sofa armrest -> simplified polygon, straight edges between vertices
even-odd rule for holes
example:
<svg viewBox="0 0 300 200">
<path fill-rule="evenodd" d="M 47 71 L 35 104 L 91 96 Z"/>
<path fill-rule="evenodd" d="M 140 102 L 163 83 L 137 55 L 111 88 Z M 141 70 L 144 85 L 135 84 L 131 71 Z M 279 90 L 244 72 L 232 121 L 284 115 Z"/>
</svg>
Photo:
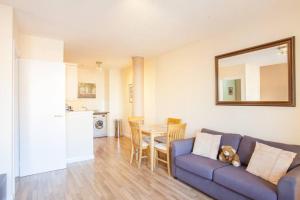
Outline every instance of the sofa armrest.
<svg viewBox="0 0 300 200">
<path fill-rule="evenodd" d="M 176 177 L 176 173 L 175 168 L 176 170 L 175 162 L 175 158 L 178 156 L 191 153 L 193 148 L 194 140 L 194 138 L 188 138 L 190 139 L 177 140 L 172 142 L 171 145 L 171 156 L 172 174 L 175 178 Z"/>
<path fill-rule="evenodd" d="M 288 172 L 285 176 L 280 179 L 278 185 L 278 200 L 300 200 L 300 166 L 298 167 L 297 167 Z"/>
<path fill-rule="evenodd" d="M 1 174 L 0 177 L 0 200 L 5 200 L 7 198 L 6 195 L 6 190 L 7 178 L 5 174 Z"/>
<path fill-rule="evenodd" d="M 173 141 L 171 145 L 172 149 L 172 157 L 176 157 L 181 155 L 188 154 L 192 152 L 194 142 L 194 138 L 188 138 L 190 139 L 186 139 Z"/>
</svg>

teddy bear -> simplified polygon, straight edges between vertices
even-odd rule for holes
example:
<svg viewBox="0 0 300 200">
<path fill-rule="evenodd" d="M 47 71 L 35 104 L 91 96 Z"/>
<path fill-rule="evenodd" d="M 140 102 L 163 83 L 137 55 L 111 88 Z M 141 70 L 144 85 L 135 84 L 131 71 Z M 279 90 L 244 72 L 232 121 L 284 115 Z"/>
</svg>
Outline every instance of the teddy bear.
<svg viewBox="0 0 300 200">
<path fill-rule="evenodd" d="M 219 160 L 223 161 L 224 162 L 229 163 L 236 167 L 239 167 L 241 165 L 239 156 L 236 154 L 236 150 L 231 146 L 224 145 L 221 147 L 221 151 L 219 155 Z"/>
</svg>

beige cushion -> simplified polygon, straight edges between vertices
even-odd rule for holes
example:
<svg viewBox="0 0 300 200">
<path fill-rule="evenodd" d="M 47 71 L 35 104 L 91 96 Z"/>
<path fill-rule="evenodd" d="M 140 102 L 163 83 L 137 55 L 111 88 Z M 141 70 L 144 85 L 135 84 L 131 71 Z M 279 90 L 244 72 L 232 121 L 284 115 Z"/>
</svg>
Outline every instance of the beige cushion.
<svg viewBox="0 0 300 200">
<path fill-rule="evenodd" d="M 193 152 L 191 153 L 198 155 L 210 158 L 216 160 L 218 155 L 220 142 L 221 138 L 221 135 L 215 135 L 204 133 L 199 132 L 196 134 L 196 138 L 194 143 Z"/>
<path fill-rule="evenodd" d="M 142 142 L 142 148 L 147 148 L 149 145 L 147 142 L 143 141 Z"/>
<path fill-rule="evenodd" d="M 143 141 L 144 141 L 150 144 L 150 139 L 151 141 L 150 136 L 143 136 Z"/>
<path fill-rule="evenodd" d="M 167 149 L 167 147 L 165 143 L 155 143 L 154 147 L 155 145 L 155 148 L 166 151 Z"/>
<path fill-rule="evenodd" d="M 276 185 L 281 177 L 285 175 L 292 162 L 296 155 L 296 153 L 287 151 L 256 142 L 256 145 L 248 166 L 246 170 L 251 173 L 264 179 Z"/>
<path fill-rule="evenodd" d="M 142 143 L 142 147 L 145 148 L 147 148 L 149 145 L 150 141 L 151 140 L 146 137 L 143 137 Z"/>
</svg>

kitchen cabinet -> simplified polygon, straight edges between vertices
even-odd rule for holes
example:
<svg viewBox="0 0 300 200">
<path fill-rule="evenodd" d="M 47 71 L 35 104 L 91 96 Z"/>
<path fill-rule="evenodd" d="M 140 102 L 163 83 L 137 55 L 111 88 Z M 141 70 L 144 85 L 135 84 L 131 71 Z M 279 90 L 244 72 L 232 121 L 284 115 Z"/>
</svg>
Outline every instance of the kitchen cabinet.
<svg viewBox="0 0 300 200">
<path fill-rule="evenodd" d="M 93 111 L 76 111 L 74 112 L 66 112 L 66 123 L 67 151 L 67 163 L 71 163 L 76 162 L 93 159 L 94 158 L 93 145 Z"/>
<path fill-rule="evenodd" d="M 78 86 L 78 68 L 77 64 L 74 64 L 66 63 L 66 100 L 68 101 L 72 101 L 77 100 Z"/>
</svg>

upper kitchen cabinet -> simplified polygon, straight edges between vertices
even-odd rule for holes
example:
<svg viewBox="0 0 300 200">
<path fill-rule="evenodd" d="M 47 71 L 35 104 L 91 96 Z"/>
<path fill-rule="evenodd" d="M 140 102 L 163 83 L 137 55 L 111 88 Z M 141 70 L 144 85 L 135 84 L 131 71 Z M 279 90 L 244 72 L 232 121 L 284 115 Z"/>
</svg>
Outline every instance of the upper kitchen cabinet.
<svg viewBox="0 0 300 200">
<path fill-rule="evenodd" d="M 77 99 L 78 81 L 78 68 L 77 64 L 74 64 L 66 63 L 66 100 L 69 101 L 73 101 Z"/>
</svg>

